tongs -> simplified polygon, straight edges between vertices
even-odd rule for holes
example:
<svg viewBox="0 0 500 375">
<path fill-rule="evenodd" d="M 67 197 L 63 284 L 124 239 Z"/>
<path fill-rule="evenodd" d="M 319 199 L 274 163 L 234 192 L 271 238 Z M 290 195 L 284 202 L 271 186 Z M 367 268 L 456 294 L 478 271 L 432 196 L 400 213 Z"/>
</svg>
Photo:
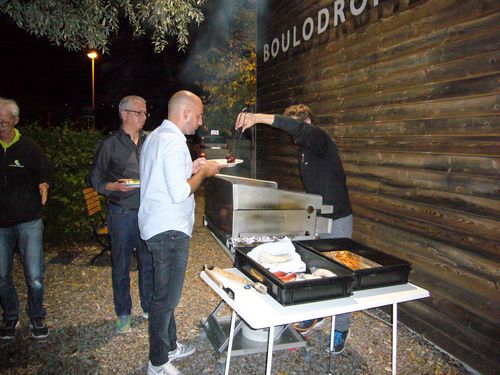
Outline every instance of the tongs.
<svg viewBox="0 0 500 375">
<path fill-rule="evenodd" d="M 234 156 L 235 160 L 238 158 L 239 152 L 239 148 L 243 132 L 243 130 L 241 129 L 235 128 L 232 145 L 231 146 L 231 150 L 229 154 L 228 155 L 228 159 L 232 156 Z M 239 116 L 238 117 L 242 114 L 243 114 L 243 122 L 244 122 L 247 111 L 247 109 L 245 106 L 241 111 Z M 236 152 L 234 152 L 235 148 L 235 143 L 236 145 Z"/>
</svg>

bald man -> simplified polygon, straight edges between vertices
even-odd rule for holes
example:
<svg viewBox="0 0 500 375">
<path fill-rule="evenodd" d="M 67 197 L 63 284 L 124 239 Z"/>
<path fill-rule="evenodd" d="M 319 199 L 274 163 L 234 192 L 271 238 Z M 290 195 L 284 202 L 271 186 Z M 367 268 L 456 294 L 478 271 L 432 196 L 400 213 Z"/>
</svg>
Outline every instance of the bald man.
<svg viewBox="0 0 500 375">
<path fill-rule="evenodd" d="M 142 150 L 140 162 L 141 190 L 141 199 L 139 211 L 139 224 L 141 235 L 153 257 L 154 280 L 153 297 L 149 317 L 149 339 L 150 347 L 149 354 L 148 375 L 165 374 L 181 374 L 170 361 L 190 355 L 195 351 L 195 346 L 178 342 L 174 314 L 174 310 L 180 300 L 188 259 L 189 243 L 194 223 L 194 209 L 195 205 L 193 193 L 198 189 L 205 178 L 217 174 L 222 166 L 215 162 L 211 162 L 201 158 L 192 162 L 185 135 L 193 134 L 202 123 L 203 103 L 199 97 L 188 91 L 179 91 L 171 97 L 168 106 L 168 118 L 148 136 Z"/>
</svg>

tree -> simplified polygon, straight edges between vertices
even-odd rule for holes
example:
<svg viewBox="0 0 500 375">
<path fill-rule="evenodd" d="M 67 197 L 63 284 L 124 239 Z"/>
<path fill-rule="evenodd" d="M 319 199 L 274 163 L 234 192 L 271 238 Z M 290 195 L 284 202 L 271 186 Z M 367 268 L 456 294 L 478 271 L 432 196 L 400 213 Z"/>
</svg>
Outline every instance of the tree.
<svg viewBox="0 0 500 375">
<path fill-rule="evenodd" d="M 106 53 L 109 48 L 110 38 L 119 31 L 120 17 L 125 17 L 131 25 L 136 36 L 150 33 L 155 52 L 161 52 L 168 43 L 169 38 L 176 38 L 178 49 L 183 49 L 188 45 L 189 25 L 193 22 L 199 25 L 203 20 L 203 14 L 200 9 L 205 0 L 145 0 L 141 1 L 127 0 L 52 0 L 34 1 L 12 0 L 0 0 L 0 12 L 7 15 L 21 28 L 38 37 L 45 37 L 58 46 L 62 46 L 71 51 L 82 51 L 92 47 Z"/>
<path fill-rule="evenodd" d="M 234 127 L 234 122 L 238 113 L 246 106 L 250 111 L 255 104 L 256 72 L 256 15 L 255 0 L 211 0 L 207 5 L 207 21 L 198 32 L 199 36 L 196 43 L 191 52 L 191 59 L 185 73 L 196 80 L 201 88 L 206 92 L 204 120 L 206 126 L 215 127 L 230 132 Z"/>
</svg>

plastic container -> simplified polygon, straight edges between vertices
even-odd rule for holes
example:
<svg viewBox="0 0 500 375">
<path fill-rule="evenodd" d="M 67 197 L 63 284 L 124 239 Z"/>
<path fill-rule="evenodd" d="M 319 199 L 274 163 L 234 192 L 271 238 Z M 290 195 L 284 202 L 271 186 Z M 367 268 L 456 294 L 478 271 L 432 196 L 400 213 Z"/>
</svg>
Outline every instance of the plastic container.
<svg viewBox="0 0 500 375">
<path fill-rule="evenodd" d="M 303 303 L 344 297 L 352 295 L 355 278 L 354 273 L 317 253 L 301 246 L 296 246 L 296 251 L 301 255 L 301 259 L 305 262 L 308 268 L 313 267 L 326 269 L 336 274 L 336 276 L 316 279 L 285 282 L 280 279 L 270 272 L 259 263 L 248 257 L 247 254 L 254 248 L 250 247 L 241 248 L 235 248 L 235 267 L 254 281 L 258 281 L 266 285 L 269 294 L 280 303 L 285 306 Z"/>
<path fill-rule="evenodd" d="M 302 241 L 297 242 L 296 245 L 309 249 L 338 264 L 348 270 L 354 272 L 356 279 L 354 286 L 354 290 L 361 290 L 386 286 L 404 284 L 408 282 L 409 271 L 411 267 L 410 263 L 393 256 L 363 245 L 347 238 L 338 238 L 334 239 L 326 239 Z M 361 257 L 360 262 L 361 269 L 356 269 L 348 266 L 344 263 L 332 257 L 331 252 L 346 250 Z"/>
</svg>

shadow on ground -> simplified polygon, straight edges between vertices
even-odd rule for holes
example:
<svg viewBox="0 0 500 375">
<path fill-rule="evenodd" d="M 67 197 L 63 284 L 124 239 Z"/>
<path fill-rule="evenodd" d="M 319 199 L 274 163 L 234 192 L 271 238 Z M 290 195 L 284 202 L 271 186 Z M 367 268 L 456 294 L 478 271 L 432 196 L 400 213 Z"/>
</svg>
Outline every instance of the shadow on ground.
<svg viewBox="0 0 500 375">
<path fill-rule="evenodd" d="M 92 358 L 92 352 L 106 345 L 115 335 L 113 322 L 108 320 L 96 320 L 84 325 L 73 325 L 61 326 L 50 330 L 49 336 L 44 339 L 35 339 L 30 336 L 29 328 L 26 326 L 19 328 L 14 339 L 0 341 L 0 369 L 5 370 L 9 369 L 18 373 L 31 373 L 22 371 L 27 370 L 34 364 L 38 364 L 36 374 L 99 374 L 99 363 Z M 48 355 L 53 356 L 53 360 L 48 362 L 44 357 Z M 78 336 L 78 340 L 73 339 Z"/>
</svg>

